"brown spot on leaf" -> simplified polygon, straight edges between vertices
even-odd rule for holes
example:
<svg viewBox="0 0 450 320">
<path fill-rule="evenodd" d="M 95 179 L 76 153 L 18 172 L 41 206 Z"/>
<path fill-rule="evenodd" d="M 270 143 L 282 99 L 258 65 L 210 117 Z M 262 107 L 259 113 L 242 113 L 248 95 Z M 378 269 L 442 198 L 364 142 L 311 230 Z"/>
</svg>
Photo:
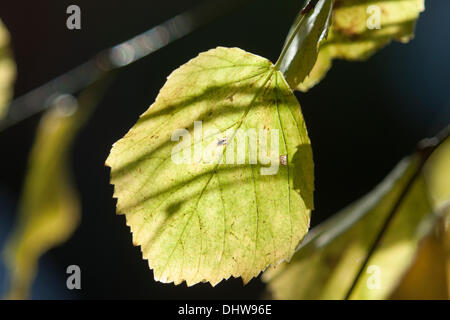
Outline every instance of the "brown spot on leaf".
<svg viewBox="0 0 450 320">
<path fill-rule="evenodd" d="M 280 164 L 284 166 L 288 165 L 287 164 L 287 155 L 281 155 L 280 158 Z"/>
</svg>

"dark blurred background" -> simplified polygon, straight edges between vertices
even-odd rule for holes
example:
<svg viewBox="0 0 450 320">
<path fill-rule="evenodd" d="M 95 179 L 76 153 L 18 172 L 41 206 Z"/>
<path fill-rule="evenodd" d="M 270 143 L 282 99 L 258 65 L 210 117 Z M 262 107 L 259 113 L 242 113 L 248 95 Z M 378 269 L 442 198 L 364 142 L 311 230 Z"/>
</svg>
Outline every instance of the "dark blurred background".
<svg viewBox="0 0 450 320">
<path fill-rule="evenodd" d="M 141 260 L 140 248 L 132 246 L 130 233 L 123 216 L 116 216 L 108 169 L 103 165 L 112 143 L 122 137 L 154 100 L 169 73 L 199 53 L 217 46 L 238 47 L 276 61 L 290 25 L 301 7 L 302 1 L 253 0 L 196 31 L 126 68 L 120 73 L 93 116 L 78 138 L 74 147 L 72 161 L 75 179 L 82 198 L 83 214 L 81 225 L 67 243 L 50 251 L 42 259 L 31 298 L 75 298 L 88 299 L 121 298 L 156 299 L 189 298 L 260 298 L 265 286 L 256 278 L 244 287 L 240 279 L 224 281 L 214 288 L 207 284 L 200 284 L 190 288 L 155 282 L 145 260 Z M 418 140 L 434 134 L 450 122 L 450 19 L 450 1 L 426 1 L 426 11 L 420 16 L 416 29 L 416 38 L 408 44 L 393 43 L 364 63 L 336 61 L 325 79 L 308 93 L 297 93 L 313 145 L 316 177 L 315 210 L 312 217 L 312 227 L 371 190 L 393 167 L 400 159 L 413 151 Z M 19 96 L 84 62 L 100 50 L 119 43 L 192 7 L 201 2 L 192 0 L 66 1 L 39 1 L 0 1 L 0 17 L 10 31 L 19 75 L 15 87 L 15 97 Z M 0 133 L 1 166 L 0 175 L 0 247 L 13 223 L 26 168 L 27 159 L 39 119 L 36 115 Z M 72 264 L 80 265 L 82 272 L 82 290 L 74 292 L 66 289 L 66 267 Z M 71 4 L 80 5 L 82 15 L 82 30 L 71 31 L 66 28 L 66 8 Z M 6 276 L 4 269 L 0 265 L 0 296 L 5 288 Z"/>
</svg>

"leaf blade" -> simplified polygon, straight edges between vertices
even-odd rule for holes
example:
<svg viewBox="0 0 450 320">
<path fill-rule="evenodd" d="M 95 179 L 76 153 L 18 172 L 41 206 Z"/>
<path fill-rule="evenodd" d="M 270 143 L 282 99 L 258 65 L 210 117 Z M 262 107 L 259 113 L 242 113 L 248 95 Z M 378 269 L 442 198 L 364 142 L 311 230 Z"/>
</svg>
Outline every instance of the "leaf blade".
<svg viewBox="0 0 450 320">
<path fill-rule="evenodd" d="M 115 143 L 106 162 L 111 168 L 111 181 L 115 188 L 114 195 L 117 199 L 117 213 L 125 213 L 127 224 L 132 229 L 134 245 L 141 245 L 143 257 L 147 259 L 157 281 L 179 283 L 185 281 L 190 285 L 207 280 L 213 285 L 231 276 L 243 278 L 246 283 L 270 264 L 289 258 L 308 228 L 313 186 L 294 188 L 294 169 L 305 166 L 293 157 L 304 160 L 312 169 L 312 154 L 309 140 L 297 100 L 282 77 L 267 60 L 236 48 L 219 48 L 201 54 L 172 73 L 153 104 L 140 118 L 138 122 L 122 139 Z M 239 136 L 239 130 L 279 129 L 280 154 L 286 155 L 289 165 L 279 167 L 278 174 L 270 176 L 260 175 L 263 165 L 248 165 L 249 155 L 245 155 L 245 163 L 224 164 L 186 163 L 176 164 L 170 160 L 175 143 L 170 138 L 177 129 L 184 128 L 195 139 L 196 120 L 202 120 L 202 133 L 215 128 L 220 133 L 208 134 L 197 142 L 189 143 L 185 149 L 195 154 L 195 147 L 200 145 L 205 149 L 210 145 L 217 147 L 227 141 L 222 150 L 226 150 Z M 309 184 L 313 183 L 313 171 L 304 170 L 301 176 Z M 249 140 L 245 148 L 249 151 Z M 232 158 L 238 153 L 233 150 Z"/>
</svg>

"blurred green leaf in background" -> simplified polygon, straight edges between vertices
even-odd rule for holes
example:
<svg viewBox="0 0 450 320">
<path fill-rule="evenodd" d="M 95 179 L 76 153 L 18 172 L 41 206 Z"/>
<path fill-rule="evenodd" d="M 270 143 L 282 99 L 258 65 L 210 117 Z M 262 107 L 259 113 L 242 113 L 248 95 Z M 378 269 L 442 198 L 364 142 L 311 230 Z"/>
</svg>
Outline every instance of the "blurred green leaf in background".
<svg viewBox="0 0 450 320">
<path fill-rule="evenodd" d="M 72 234 L 78 225 L 81 211 L 78 194 L 72 182 L 70 160 L 70 150 L 75 137 L 95 106 L 109 78 L 105 78 L 82 92 L 78 100 L 70 95 L 59 95 L 50 99 L 53 106 L 42 116 L 28 162 L 28 168 L 19 205 L 16 225 L 9 239 L 5 245 L 4 253 L 5 263 L 9 270 L 9 290 L 5 298 L 12 299 L 28 299 L 31 285 L 36 274 L 40 256 L 50 249 L 66 241 Z"/>
<path fill-rule="evenodd" d="M 291 261 L 269 270 L 263 275 L 273 296 L 279 299 L 388 299 L 399 284 L 416 257 L 421 241 L 434 230 L 444 216 L 450 202 L 450 140 L 448 137 L 431 155 L 425 163 L 423 152 L 419 152 L 401 161 L 385 180 L 370 193 L 312 230 Z M 427 274 L 423 278 L 432 278 L 435 274 Z"/>
<path fill-rule="evenodd" d="M 12 56 L 12 52 L 9 45 L 10 41 L 10 37 L 8 31 L 0 19 L 0 120 L 4 117 L 7 111 L 6 108 L 13 94 L 13 83 L 15 79 L 16 75 L 16 67 Z"/>
</svg>

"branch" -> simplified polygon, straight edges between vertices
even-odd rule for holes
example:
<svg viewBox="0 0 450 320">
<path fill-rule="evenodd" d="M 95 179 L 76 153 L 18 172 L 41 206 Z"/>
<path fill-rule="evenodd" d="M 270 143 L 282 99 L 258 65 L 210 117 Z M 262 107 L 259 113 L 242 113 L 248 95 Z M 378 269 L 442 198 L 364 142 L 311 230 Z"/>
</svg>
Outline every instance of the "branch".
<svg viewBox="0 0 450 320">
<path fill-rule="evenodd" d="M 126 41 L 97 53 L 93 58 L 72 70 L 27 93 L 11 102 L 8 107 L 9 112 L 3 121 L 0 121 L 0 131 L 12 126 L 23 120 L 48 108 L 52 105 L 52 98 L 61 94 L 73 94 L 90 85 L 110 71 L 127 66 L 144 57 L 191 33 L 202 26 L 240 6 L 252 0 L 221 0 L 211 1 L 207 0 L 199 5 L 174 17 L 159 25 Z"/>
</svg>

